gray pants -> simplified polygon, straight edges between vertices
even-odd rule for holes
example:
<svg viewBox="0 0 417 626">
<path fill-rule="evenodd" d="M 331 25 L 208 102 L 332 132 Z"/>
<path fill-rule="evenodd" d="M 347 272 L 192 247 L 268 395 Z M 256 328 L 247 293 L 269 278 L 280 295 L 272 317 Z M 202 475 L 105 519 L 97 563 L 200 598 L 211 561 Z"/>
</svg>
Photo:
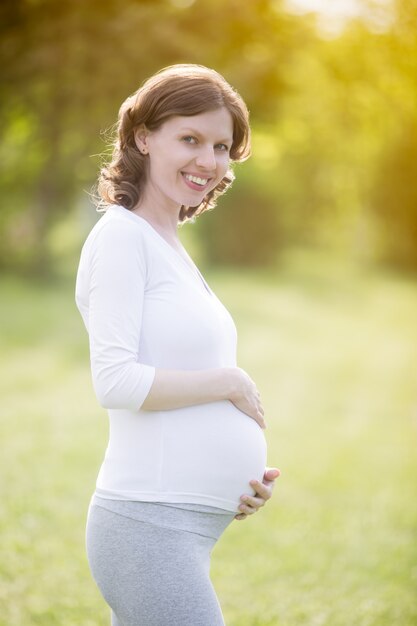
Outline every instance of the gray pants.
<svg viewBox="0 0 417 626">
<path fill-rule="evenodd" d="M 90 505 L 87 523 L 86 536 L 87 554 L 92 574 L 104 598 L 112 609 L 112 626 L 224 626 L 221 610 L 209 576 L 210 558 L 211 551 L 221 534 L 233 519 L 233 514 L 208 507 L 199 507 L 199 510 L 182 509 L 154 503 L 106 501 L 95 497 Z"/>
</svg>

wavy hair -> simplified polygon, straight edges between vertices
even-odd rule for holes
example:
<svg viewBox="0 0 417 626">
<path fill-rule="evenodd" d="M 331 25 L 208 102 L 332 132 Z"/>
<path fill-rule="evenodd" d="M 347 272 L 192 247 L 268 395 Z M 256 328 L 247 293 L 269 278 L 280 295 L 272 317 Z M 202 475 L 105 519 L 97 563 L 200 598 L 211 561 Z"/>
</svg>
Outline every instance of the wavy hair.
<svg viewBox="0 0 417 626">
<path fill-rule="evenodd" d="M 151 77 L 133 94 L 124 101 L 120 108 L 116 128 L 117 132 L 110 161 L 101 168 L 97 188 L 98 193 L 97 210 L 104 211 L 112 204 L 118 204 L 129 210 L 133 209 L 141 199 L 148 175 L 148 158 L 138 150 L 135 140 L 135 129 L 143 126 L 153 132 L 172 116 L 192 116 L 224 107 L 230 112 L 233 120 L 233 140 L 230 152 L 231 164 L 226 174 L 216 187 L 209 192 L 197 207 L 180 206 L 179 220 L 184 221 L 214 207 L 218 197 L 226 191 L 235 179 L 232 169 L 233 163 L 246 160 L 250 155 L 250 137 L 249 112 L 242 98 L 217 71 L 204 66 L 193 64 L 178 64 L 164 68 Z"/>
</svg>

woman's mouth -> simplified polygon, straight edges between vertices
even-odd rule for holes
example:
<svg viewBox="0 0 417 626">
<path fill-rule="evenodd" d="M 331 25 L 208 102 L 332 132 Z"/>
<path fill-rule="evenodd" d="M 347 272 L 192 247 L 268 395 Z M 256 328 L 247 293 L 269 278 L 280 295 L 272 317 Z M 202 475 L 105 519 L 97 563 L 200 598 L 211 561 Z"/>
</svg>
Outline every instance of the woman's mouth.
<svg viewBox="0 0 417 626">
<path fill-rule="evenodd" d="M 211 180 L 211 178 L 202 177 L 182 172 L 182 175 L 188 187 L 192 189 L 197 191 L 201 191 L 205 190 Z"/>
</svg>

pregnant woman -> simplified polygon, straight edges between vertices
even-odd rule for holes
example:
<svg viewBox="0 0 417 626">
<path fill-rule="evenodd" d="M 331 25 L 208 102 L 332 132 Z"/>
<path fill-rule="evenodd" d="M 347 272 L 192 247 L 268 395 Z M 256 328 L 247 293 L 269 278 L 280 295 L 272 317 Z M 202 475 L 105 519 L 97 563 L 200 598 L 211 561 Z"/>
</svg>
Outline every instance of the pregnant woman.
<svg viewBox="0 0 417 626">
<path fill-rule="evenodd" d="M 248 374 L 236 366 L 236 330 L 232 319 L 181 244 L 177 232 L 178 224 L 214 206 L 217 197 L 226 190 L 233 180 L 231 164 L 249 157 L 250 137 L 247 108 L 238 93 L 215 71 L 198 65 L 174 65 L 158 72 L 121 105 L 112 160 L 100 173 L 99 186 L 101 218 L 89 233 L 81 253 L 76 286 L 76 301 L 89 335 L 92 377 L 97 399 L 108 410 L 110 422 L 109 441 L 89 510 L 86 536 L 88 557 L 93 577 L 111 609 L 113 626 L 220 626 L 225 623 L 209 577 L 210 552 L 220 535 L 234 519 L 242 519 L 258 510 L 271 495 L 278 469 L 266 470 L 265 416 L 257 389 Z"/>
</svg>

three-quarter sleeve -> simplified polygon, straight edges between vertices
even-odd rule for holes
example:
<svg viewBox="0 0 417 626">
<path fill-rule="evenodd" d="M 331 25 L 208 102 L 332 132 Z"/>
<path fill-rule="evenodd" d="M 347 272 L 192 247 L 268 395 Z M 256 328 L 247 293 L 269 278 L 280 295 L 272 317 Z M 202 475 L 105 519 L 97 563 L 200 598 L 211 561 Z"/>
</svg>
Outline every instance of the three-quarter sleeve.
<svg viewBox="0 0 417 626">
<path fill-rule="evenodd" d="M 90 253 L 88 326 L 92 377 L 94 389 L 98 400 L 103 407 L 109 409 L 118 409 L 139 410 L 150 390 L 155 374 L 155 367 L 139 362 L 139 348 L 143 305 L 146 283 L 146 259 L 140 231 L 132 224 L 124 220 L 115 220 L 110 223 L 104 224 L 96 236 Z"/>
</svg>

